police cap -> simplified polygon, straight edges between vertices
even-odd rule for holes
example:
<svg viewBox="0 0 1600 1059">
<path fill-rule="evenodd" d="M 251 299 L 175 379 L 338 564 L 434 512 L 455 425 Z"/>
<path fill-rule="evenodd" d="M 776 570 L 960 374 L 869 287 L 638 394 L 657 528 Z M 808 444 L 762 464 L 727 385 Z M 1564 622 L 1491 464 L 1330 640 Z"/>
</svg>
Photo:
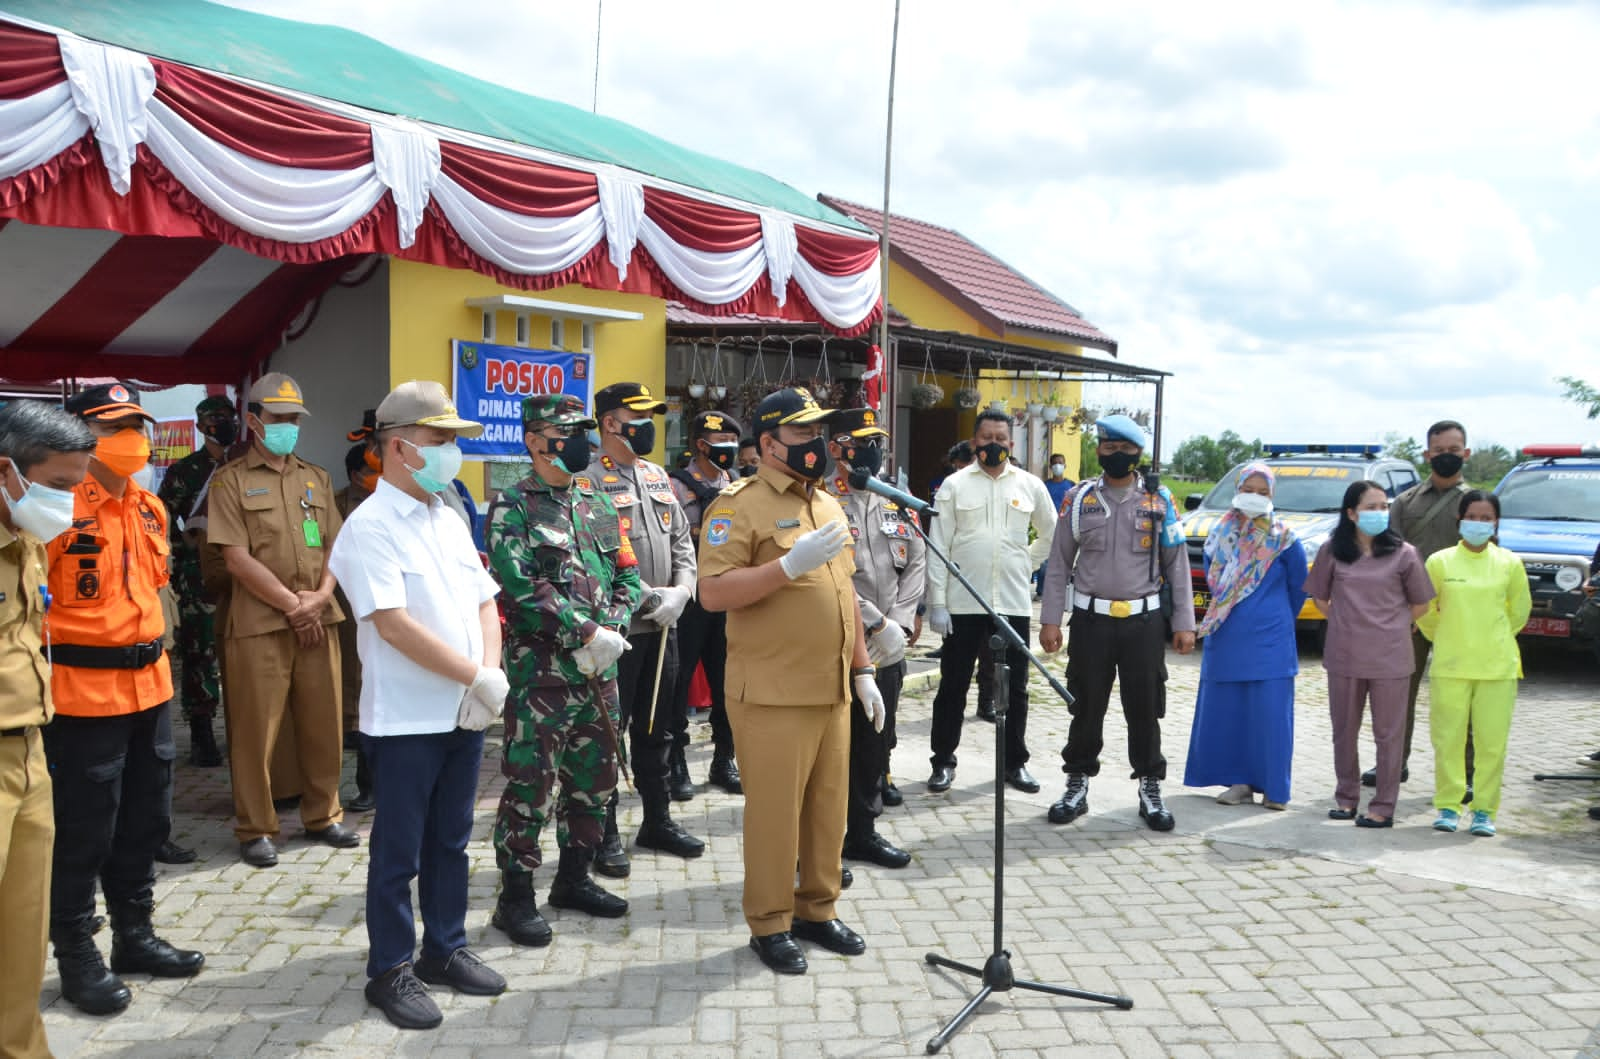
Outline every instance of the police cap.
<svg viewBox="0 0 1600 1059">
<path fill-rule="evenodd" d="M 691 438 L 698 438 L 709 434 L 730 433 L 737 435 L 743 433 L 740 424 L 731 416 L 724 412 L 709 409 L 698 414 L 691 421 L 690 434 Z"/>
<path fill-rule="evenodd" d="M 621 382 L 605 387 L 595 395 L 595 414 L 597 418 L 619 408 L 626 408 L 632 411 L 652 415 L 665 414 L 668 405 L 651 395 L 647 387 L 639 383 Z"/>
<path fill-rule="evenodd" d="M 878 412 L 869 407 L 837 410 L 829 417 L 830 431 L 833 435 L 847 434 L 855 438 L 886 438 L 890 435 L 879 424 Z"/>
</svg>

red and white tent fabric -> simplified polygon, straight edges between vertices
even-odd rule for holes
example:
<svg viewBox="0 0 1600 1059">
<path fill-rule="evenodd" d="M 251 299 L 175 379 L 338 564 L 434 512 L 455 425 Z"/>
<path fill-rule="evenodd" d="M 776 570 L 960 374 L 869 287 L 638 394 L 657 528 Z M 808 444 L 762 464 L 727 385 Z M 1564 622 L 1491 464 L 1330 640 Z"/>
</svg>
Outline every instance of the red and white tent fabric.
<svg viewBox="0 0 1600 1059">
<path fill-rule="evenodd" d="M 277 347 L 285 321 L 367 255 L 381 254 L 488 274 L 509 287 L 540 290 L 570 284 L 659 295 L 714 315 L 753 312 L 792 320 L 819 321 L 848 336 L 869 330 L 881 313 L 877 243 L 870 234 L 725 202 L 612 166 L 554 163 L 516 145 L 283 92 L 82 38 L 9 23 L 0 15 L 0 281 L 29 296 L 26 310 L 0 313 L 0 373 L 15 378 L 60 376 L 65 355 L 79 374 L 114 369 L 152 379 L 237 379 L 239 367 Z M 213 317 L 205 329 L 175 327 L 183 309 L 201 307 Z M 58 230 L 46 257 L 38 256 L 44 232 Z"/>
</svg>

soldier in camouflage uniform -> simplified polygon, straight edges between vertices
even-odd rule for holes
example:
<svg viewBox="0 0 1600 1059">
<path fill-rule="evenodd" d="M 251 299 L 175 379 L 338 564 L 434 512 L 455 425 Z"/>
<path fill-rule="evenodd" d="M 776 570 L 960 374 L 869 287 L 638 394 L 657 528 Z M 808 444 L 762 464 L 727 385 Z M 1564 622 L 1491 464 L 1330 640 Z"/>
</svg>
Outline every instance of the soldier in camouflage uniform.
<svg viewBox="0 0 1600 1059">
<path fill-rule="evenodd" d="M 157 495 L 167 509 L 172 558 L 172 580 L 179 602 L 182 694 L 184 711 L 191 729 L 191 764 L 202 767 L 218 767 L 223 761 L 213 733 L 213 722 L 220 700 L 220 682 L 214 627 L 215 604 L 207 598 L 202 582 L 200 553 L 205 521 L 199 507 L 212 477 L 225 460 L 227 449 L 237 438 L 238 422 L 235 408 L 226 396 L 205 397 L 196 408 L 196 424 L 205 441 L 201 448 L 169 467 Z"/>
<path fill-rule="evenodd" d="M 490 510 L 487 540 L 491 569 L 503 590 L 507 622 L 504 662 L 512 690 L 506 706 L 503 772 L 508 781 L 497 813 L 494 841 L 503 887 L 491 922 L 519 945 L 548 945 L 552 932 L 538 910 L 530 873 L 541 864 L 540 834 L 553 812 L 557 816 L 558 872 L 549 895 L 551 905 L 611 918 L 624 915 L 628 903 L 597 886 L 588 872 L 603 839 L 607 803 L 616 787 L 618 704 L 616 662 L 628 647 L 626 632 L 642 594 L 636 558 L 621 529 L 615 507 L 584 473 L 591 454 L 587 431 L 596 426 L 579 399 L 561 393 L 525 398 L 521 415 L 534 474 L 502 493 Z"/>
</svg>

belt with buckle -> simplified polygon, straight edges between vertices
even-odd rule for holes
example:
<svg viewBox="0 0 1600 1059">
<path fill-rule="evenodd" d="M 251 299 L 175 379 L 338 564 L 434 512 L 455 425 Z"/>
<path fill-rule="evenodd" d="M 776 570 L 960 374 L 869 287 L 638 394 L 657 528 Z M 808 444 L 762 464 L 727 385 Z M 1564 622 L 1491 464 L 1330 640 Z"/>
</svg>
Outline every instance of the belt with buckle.
<svg viewBox="0 0 1600 1059">
<path fill-rule="evenodd" d="M 1125 618 L 1135 615 L 1157 610 L 1160 606 L 1160 597 L 1159 593 L 1133 600 L 1114 600 L 1085 596 L 1075 596 L 1073 603 L 1075 608 L 1089 610 L 1095 613 L 1116 618 Z"/>
<path fill-rule="evenodd" d="M 81 668 L 104 669 L 140 669 L 153 664 L 163 656 L 164 648 L 160 639 L 155 639 L 149 642 L 120 647 L 56 644 L 48 651 L 52 663 Z"/>
</svg>

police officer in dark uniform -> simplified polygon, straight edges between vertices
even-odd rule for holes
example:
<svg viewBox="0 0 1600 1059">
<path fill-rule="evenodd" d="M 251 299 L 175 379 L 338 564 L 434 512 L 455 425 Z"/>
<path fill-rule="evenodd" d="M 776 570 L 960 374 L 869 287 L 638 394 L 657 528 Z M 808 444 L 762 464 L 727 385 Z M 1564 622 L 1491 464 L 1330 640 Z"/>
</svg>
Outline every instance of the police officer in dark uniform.
<svg viewBox="0 0 1600 1059">
<path fill-rule="evenodd" d="M 631 648 L 619 659 L 617 681 L 623 722 L 627 728 L 629 756 L 645 817 L 635 844 L 686 858 L 701 856 L 705 844 L 671 819 L 668 774 L 672 740 L 668 714 L 677 679 L 677 634 L 675 626 L 693 596 L 697 563 L 690 528 L 664 469 L 643 457 L 655 449 L 655 417 L 668 408 L 641 384 L 624 382 L 606 387 L 596 394 L 594 409 L 599 425 L 602 446 L 584 473 L 616 508 L 622 533 L 629 538 L 637 561 L 645 599 L 627 631 Z M 631 869 L 617 830 L 617 796 L 614 792 L 607 806 L 605 841 L 595 859 L 595 871 L 611 877 L 626 877 Z"/>
<path fill-rule="evenodd" d="M 1062 753 L 1067 780 L 1064 794 L 1048 810 L 1051 823 L 1067 823 L 1086 814 L 1088 778 L 1098 774 L 1104 720 L 1114 679 L 1119 681 L 1133 777 L 1139 780 L 1139 813 L 1151 830 L 1170 831 L 1175 821 L 1162 800 L 1160 784 L 1167 770 L 1160 743 L 1160 719 L 1164 712 L 1166 623 L 1160 596 L 1163 581 L 1173 587 L 1172 644 L 1182 655 L 1194 651 L 1195 623 L 1185 541 L 1166 490 L 1150 493 L 1135 469 L 1146 444 L 1144 430 L 1127 415 L 1115 414 L 1096 421 L 1101 477 L 1083 481 L 1067 495 L 1054 537 L 1042 597 L 1040 645 L 1049 654 L 1062 647 L 1061 617 L 1070 611 L 1071 637 L 1065 683 L 1075 699 L 1068 739 Z"/>
<path fill-rule="evenodd" d="M 703 666 L 710 689 L 713 759 L 707 781 L 731 794 L 743 793 L 739 770 L 735 760 L 733 734 L 727 718 L 724 689 L 727 647 L 726 614 L 707 612 L 697 600 L 690 603 L 678 625 L 679 664 L 677 685 L 673 699 L 674 746 L 671 762 L 672 798 L 686 801 L 694 796 L 684 755 L 689 740 L 687 724 L 689 687 L 697 663 Z M 718 411 L 705 411 L 691 420 L 690 441 L 693 458 L 689 466 L 671 473 L 673 489 L 689 521 L 693 541 L 699 541 L 704 513 L 711 500 L 734 480 L 741 426 L 730 416 Z"/>
<path fill-rule="evenodd" d="M 842 506 L 852 535 L 855 572 L 852 579 L 860 606 L 869 655 L 877 670 L 874 680 L 883 697 L 886 715 L 883 731 L 878 733 L 860 708 L 851 711 L 849 791 L 844 856 L 890 868 L 905 867 L 912 858 L 877 832 L 875 822 L 882 810 L 889 769 L 889 755 L 895 741 L 894 720 L 906 668 L 905 651 L 926 581 L 926 545 L 913 524 L 914 515 L 898 504 L 870 492 L 852 490 L 847 479 L 853 469 L 876 475 L 881 465 L 887 433 L 878 424 L 876 412 L 871 407 L 838 411 L 828 420 L 829 452 L 835 467 L 825 486 Z"/>
</svg>

